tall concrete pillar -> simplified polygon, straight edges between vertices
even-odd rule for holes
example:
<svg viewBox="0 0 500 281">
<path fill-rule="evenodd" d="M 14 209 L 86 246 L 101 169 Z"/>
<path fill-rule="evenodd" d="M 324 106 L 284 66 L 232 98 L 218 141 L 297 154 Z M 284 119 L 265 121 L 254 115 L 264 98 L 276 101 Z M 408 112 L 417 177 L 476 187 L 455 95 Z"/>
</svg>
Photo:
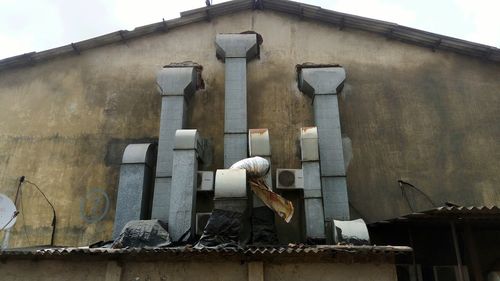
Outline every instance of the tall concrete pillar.
<svg viewBox="0 0 500 281">
<path fill-rule="evenodd" d="M 120 174 L 115 215 L 112 238 L 116 239 L 119 235 L 122 229 L 128 221 L 137 220 L 148 219 L 150 212 L 150 203 L 153 174 L 156 155 L 156 146 L 150 143 L 142 144 L 131 144 L 126 147 L 124 152 L 120 169 Z"/>
<path fill-rule="evenodd" d="M 313 98 L 314 115 L 319 137 L 319 147 L 321 171 L 321 180 L 324 210 L 325 219 L 330 222 L 332 219 L 349 220 L 349 209 L 345 167 L 343 155 L 342 141 L 337 94 L 342 88 L 346 75 L 343 67 L 319 67 L 312 66 L 308 67 L 302 67 L 299 71 L 299 90 Z"/>
<path fill-rule="evenodd" d="M 216 37 L 217 56 L 225 62 L 225 108 L 224 131 L 224 167 L 228 168 L 236 162 L 247 157 L 247 94 L 246 71 L 246 62 L 258 56 L 259 47 L 257 38 L 257 34 L 218 34 Z"/>
<path fill-rule="evenodd" d="M 162 102 L 160 122 L 160 131 L 158 145 L 158 152 L 155 183 L 154 194 L 152 208 L 152 218 L 168 222 L 169 215 L 170 192 L 172 181 L 172 174 L 173 152 L 175 134 L 177 130 L 185 128 L 186 120 L 186 110 L 188 103 L 195 92 L 201 79 L 199 67 L 195 66 L 176 66 L 168 66 L 160 70 L 157 76 L 157 84 L 159 91 L 162 96 Z"/>
<path fill-rule="evenodd" d="M 301 129 L 300 141 L 302 166 L 304 183 L 304 207 L 306 231 L 306 238 L 309 240 L 323 240 L 326 238 L 325 231 L 324 212 L 321 185 L 320 167 L 318 145 L 318 135 L 316 127 L 306 127 Z"/>
<path fill-rule="evenodd" d="M 197 183 L 198 159 L 198 154 L 201 147 L 197 130 L 177 130 L 175 136 L 175 142 L 173 159 L 172 182 L 170 197 L 169 223 L 168 230 L 172 240 L 177 242 L 185 233 L 190 230 L 190 237 L 194 236 L 196 227 L 196 205 Z"/>
</svg>

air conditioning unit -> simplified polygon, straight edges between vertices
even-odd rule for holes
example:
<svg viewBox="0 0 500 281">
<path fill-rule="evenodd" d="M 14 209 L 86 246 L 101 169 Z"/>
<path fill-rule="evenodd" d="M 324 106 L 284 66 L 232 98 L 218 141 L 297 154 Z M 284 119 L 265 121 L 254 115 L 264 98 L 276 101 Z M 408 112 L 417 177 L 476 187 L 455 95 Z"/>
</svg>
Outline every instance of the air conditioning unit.
<svg viewBox="0 0 500 281">
<path fill-rule="evenodd" d="M 441 281 L 456 280 L 456 281 L 460 280 L 459 275 L 459 267 L 457 266 L 435 266 L 433 267 L 434 279 L 436 281 Z M 467 268 L 467 266 L 462 266 L 463 280 L 466 281 L 470 281 L 469 276 Z"/>
<path fill-rule="evenodd" d="M 276 179 L 277 183 L 276 185 L 278 189 L 303 189 L 304 185 L 303 173 L 302 169 L 277 169 Z"/>
<path fill-rule="evenodd" d="M 196 213 L 196 235 L 197 235 L 201 236 L 203 233 L 203 231 L 211 215 L 211 213 Z"/>
<path fill-rule="evenodd" d="M 211 171 L 198 171 L 197 176 L 197 190 L 200 191 L 213 191 L 214 181 L 214 173 Z"/>
</svg>

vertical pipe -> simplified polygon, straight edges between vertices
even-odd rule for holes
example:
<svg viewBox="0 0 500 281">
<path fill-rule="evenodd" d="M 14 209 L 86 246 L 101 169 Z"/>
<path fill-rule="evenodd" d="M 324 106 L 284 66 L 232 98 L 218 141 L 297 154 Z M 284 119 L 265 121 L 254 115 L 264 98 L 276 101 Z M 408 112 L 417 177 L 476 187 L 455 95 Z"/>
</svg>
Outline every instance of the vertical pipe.
<svg viewBox="0 0 500 281">
<path fill-rule="evenodd" d="M 160 122 L 160 132 L 158 144 L 158 152 L 154 193 L 152 206 L 151 217 L 168 223 L 169 215 L 169 208 L 172 179 L 172 173 L 173 151 L 175 134 L 178 129 L 186 128 L 186 110 L 189 100 L 195 92 L 201 78 L 198 66 L 194 65 L 186 66 L 175 65 L 166 67 L 160 70 L 157 76 L 157 83 L 159 91 L 162 97 L 162 104 Z"/>
<path fill-rule="evenodd" d="M 306 127 L 301 129 L 300 141 L 302 166 L 304 181 L 304 206 L 305 214 L 306 236 L 307 240 L 325 240 L 325 223 L 323 203 L 321 188 L 320 163 L 318 148 L 318 133 L 316 127 Z"/>
<path fill-rule="evenodd" d="M 226 65 L 225 70 L 225 108 L 224 131 L 224 167 L 228 168 L 236 162 L 247 157 L 247 140 L 247 96 L 246 65 L 247 61 L 256 57 L 258 53 L 257 34 L 218 34 L 216 38 L 217 56 L 223 59 Z"/>
<path fill-rule="evenodd" d="M 479 261 L 477 249 L 476 245 L 470 224 L 470 222 L 466 220 L 464 225 L 465 229 L 465 238 L 467 246 L 468 254 L 469 257 L 471 262 L 471 268 L 473 272 L 475 281 L 483 281 L 483 279 L 480 261 Z"/>
<path fill-rule="evenodd" d="M 319 67 L 303 67 L 299 69 L 299 90 L 313 98 L 314 116 L 319 138 L 319 148 L 321 171 L 321 181 L 325 221 L 329 221 L 334 219 L 341 220 L 350 220 L 346 176 L 345 166 L 344 162 L 337 93 L 341 90 L 345 77 L 345 72 L 343 68 L 339 67 Z"/>
<path fill-rule="evenodd" d="M 169 223 L 168 230 L 173 241 L 178 241 L 190 230 L 190 237 L 194 237 L 196 225 L 195 212 L 197 188 L 197 181 L 198 159 L 197 160 L 199 138 L 197 130 L 177 130 L 175 137 L 172 178 L 172 182 L 170 198 Z"/>
<path fill-rule="evenodd" d="M 271 157 L 271 151 L 269 133 L 268 129 L 251 129 L 248 131 L 249 149 L 249 157 L 261 156 L 269 162 L 269 171 L 266 177 L 266 182 L 269 187 L 272 188 Z M 265 205 L 254 193 L 252 197 L 253 203 L 253 207 L 264 207 Z"/>
<path fill-rule="evenodd" d="M 264 204 L 264 202 L 254 193 L 252 193 L 252 238 L 254 244 L 263 244 L 270 245 L 275 244 L 278 242 L 275 225 L 274 216 L 274 212 Z M 265 179 L 267 185 L 272 189 L 272 182 L 271 149 L 269 134 L 269 129 L 250 129 L 248 133 L 249 147 L 249 157 L 259 156 L 265 158 L 269 163 L 269 170 Z"/>
<path fill-rule="evenodd" d="M 147 219 L 149 215 L 151 192 L 151 182 L 153 175 L 155 156 L 155 152 L 154 145 L 149 143 L 143 144 L 131 144 L 127 146 L 123 154 L 122 163 L 120 169 L 120 174 L 117 198 L 115 217 L 113 229 L 113 239 L 117 238 L 125 224 L 132 220 L 136 220 Z"/>
<path fill-rule="evenodd" d="M 464 276 L 462 268 L 462 262 L 461 255 L 459 247 L 455 224 L 452 220 L 450 223 L 452 235 L 453 240 L 454 250 L 456 257 L 458 269 L 459 277 L 459 281 L 464 281 Z"/>
<path fill-rule="evenodd" d="M 414 279 L 413 279 L 410 277 L 411 280 L 421 281 L 419 277 L 419 275 L 417 271 L 416 259 L 415 252 L 413 236 L 410 227 L 408 227 L 407 230 L 408 232 L 408 236 L 410 247 L 413 249 L 411 255 L 412 253 L 412 263 L 413 271 L 409 273 L 412 274 L 414 274 Z"/>
</svg>

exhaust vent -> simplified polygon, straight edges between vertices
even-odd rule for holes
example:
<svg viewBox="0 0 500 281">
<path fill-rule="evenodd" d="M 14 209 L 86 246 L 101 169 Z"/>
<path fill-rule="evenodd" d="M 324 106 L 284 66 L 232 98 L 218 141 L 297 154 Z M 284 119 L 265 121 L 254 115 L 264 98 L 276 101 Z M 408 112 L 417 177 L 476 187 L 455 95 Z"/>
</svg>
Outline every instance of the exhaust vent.
<svg viewBox="0 0 500 281">
<path fill-rule="evenodd" d="M 277 188 L 280 189 L 303 189 L 304 187 L 303 171 L 300 169 L 277 169 L 276 179 L 277 181 Z"/>
</svg>

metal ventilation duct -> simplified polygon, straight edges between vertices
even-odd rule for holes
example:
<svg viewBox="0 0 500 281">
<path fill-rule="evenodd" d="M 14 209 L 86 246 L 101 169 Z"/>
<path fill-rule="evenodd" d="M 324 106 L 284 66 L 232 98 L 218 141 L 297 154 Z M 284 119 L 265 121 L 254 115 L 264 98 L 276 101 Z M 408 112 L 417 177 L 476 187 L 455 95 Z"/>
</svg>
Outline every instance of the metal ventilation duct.
<svg viewBox="0 0 500 281">
<path fill-rule="evenodd" d="M 369 232 L 368 231 L 367 226 L 363 219 L 356 219 L 358 220 L 345 221 L 337 220 L 333 220 L 332 227 L 333 225 L 333 242 L 336 244 L 342 243 L 343 244 L 366 245 L 370 244 Z"/>
<path fill-rule="evenodd" d="M 249 157 L 260 156 L 267 160 L 269 163 L 269 171 L 266 177 L 266 182 L 272 189 L 271 157 L 271 149 L 270 144 L 269 133 L 268 129 L 250 129 L 248 137 L 249 143 Z M 265 204 L 253 193 L 253 207 L 265 207 Z M 271 212 L 273 216 L 275 215 Z"/>
<path fill-rule="evenodd" d="M 186 120 L 186 110 L 188 103 L 200 84 L 202 84 L 201 75 L 201 67 L 194 65 L 174 65 L 172 66 L 167 66 L 160 70 L 157 76 L 157 85 L 162 98 L 162 103 L 160 125 L 160 133 L 158 145 L 158 152 L 155 183 L 154 194 L 152 208 L 152 218 L 159 219 L 168 223 L 169 215 L 170 189 L 171 189 L 172 177 L 173 150 L 176 130 L 185 128 Z"/>
<path fill-rule="evenodd" d="M 117 238 L 126 223 L 133 220 L 139 220 L 148 219 L 150 212 L 151 191 L 156 151 L 155 148 L 157 146 L 150 143 L 142 144 L 131 144 L 126 147 L 123 155 L 120 173 L 114 224 L 113 229 L 113 239 Z"/>
<path fill-rule="evenodd" d="M 228 168 L 236 162 L 247 157 L 247 96 L 246 65 L 247 61 L 256 57 L 259 51 L 257 34 L 217 34 L 216 39 L 216 51 L 217 57 L 221 58 L 225 63 L 225 108 L 224 131 L 224 167 Z"/>
<path fill-rule="evenodd" d="M 339 114 L 337 95 L 342 88 L 346 75 L 343 67 L 321 66 L 303 66 L 299 68 L 299 90 L 313 98 L 314 115 L 319 137 L 319 149 L 321 169 L 321 180 L 325 220 L 331 221 L 332 219 L 349 220 L 349 210 L 346 177 Z"/>
<path fill-rule="evenodd" d="M 197 188 L 198 156 L 202 154 L 200 140 L 197 130 L 177 130 L 175 137 L 172 178 L 172 183 L 170 197 L 169 221 L 168 230 L 173 241 L 179 241 L 185 233 L 191 229 L 191 237 L 194 236 L 196 227 L 196 212 L 195 212 Z"/>
<path fill-rule="evenodd" d="M 323 240 L 326 238 L 325 231 L 325 225 L 323 201 L 321 186 L 320 165 L 318 147 L 318 133 L 316 127 L 306 127 L 301 129 L 300 141 L 301 149 L 301 156 L 304 186 L 304 207 L 306 231 L 306 239 Z"/>
</svg>

